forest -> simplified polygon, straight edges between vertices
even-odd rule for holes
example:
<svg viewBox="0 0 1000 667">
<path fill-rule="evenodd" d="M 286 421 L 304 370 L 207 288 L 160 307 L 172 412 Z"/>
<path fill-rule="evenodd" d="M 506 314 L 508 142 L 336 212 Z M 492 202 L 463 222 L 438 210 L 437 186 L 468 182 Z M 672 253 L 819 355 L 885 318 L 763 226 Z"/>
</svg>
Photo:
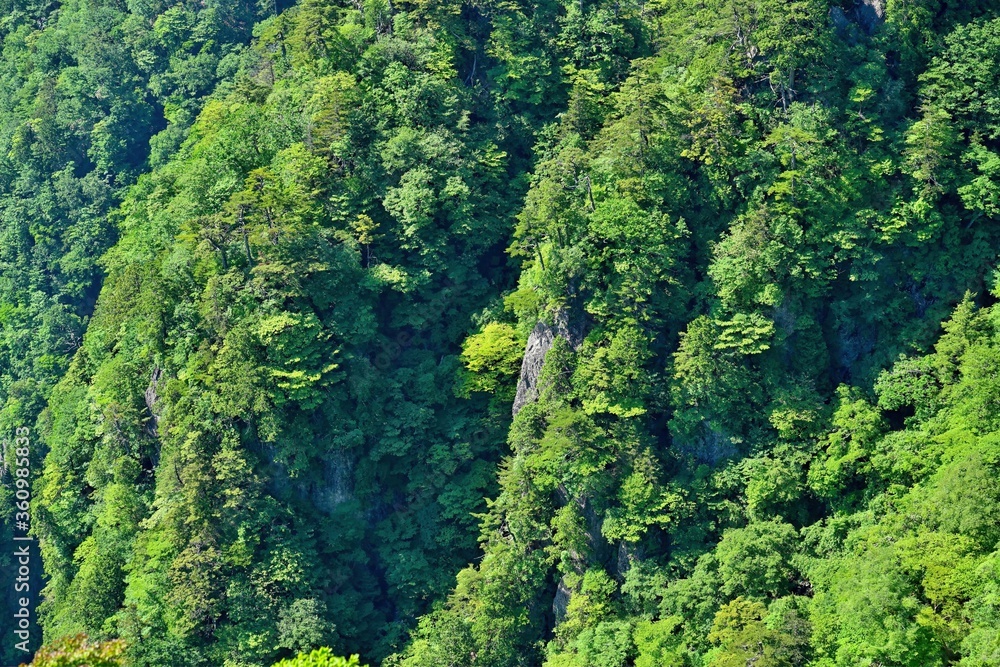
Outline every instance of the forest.
<svg viewBox="0 0 1000 667">
<path fill-rule="evenodd" d="M 0 664 L 61 667 L 1000 667 L 1000 139 L 1000 3 L 987 0 L 0 0 L 0 637 Z M 30 513 L 30 646 L 20 645 L 18 559 Z"/>
</svg>

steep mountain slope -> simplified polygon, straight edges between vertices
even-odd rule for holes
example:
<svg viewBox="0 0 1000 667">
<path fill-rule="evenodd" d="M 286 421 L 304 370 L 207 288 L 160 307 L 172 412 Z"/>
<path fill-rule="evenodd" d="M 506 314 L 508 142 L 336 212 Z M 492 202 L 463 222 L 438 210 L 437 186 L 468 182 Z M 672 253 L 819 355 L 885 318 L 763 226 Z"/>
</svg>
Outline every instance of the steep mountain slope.
<svg viewBox="0 0 1000 667">
<path fill-rule="evenodd" d="M 224 74 L 237 68 L 259 12 L 254 3 L 138 3 L 129 9 L 117 2 L 12 2 L 0 3 L 0 273 L 0 424 L 7 442 L 17 426 L 31 427 L 80 343 L 99 292 L 102 272 L 98 259 L 117 239 L 112 212 L 147 161 L 157 163 L 176 148 L 205 98 Z M 13 664 L 24 656 L 14 651 L 11 615 L 4 612 L 1 626 L 7 640 L 0 647 L 1 662 Z M 11 522 L 5 520 L 0 535 L 4 553 L 11 553 Z M 10 485 L 4 485 L 0 500 L 6 517 L 12 517 Z M 5 581 L 13 581 L 15 575 L 6 559 L 0 569 Z"/>
<path fill-rule="evenodd" d="M 39 532 L 48 580 L 40 615 L 48 639 L 77 633 L 124 638 L 136 665 L 261 664 L 321 644 L 353 647 L 376 659 L 400 648 L 417 615 L 446 592 L 456 572 L 475 556 L 477 513 L 492 490 L 510 407 L 469 395 L 458 374 L 462 340 L 478 314 L 494 311 L 513 274 L 504 255 L 524 187 L 533 131 L 564 95 L 560 65 L 585 66 L 588 39 L 600 55 L 595 81 L 616 78 L 641 40 L 631 16 L 619 16 L 613 41 L 588 33 L 592 10 L 563 26 L 548 23 L 557 7 L 497 7 L 489 24 L 478 10 L 457 5 L 416 6 L 399 13 L 377 3 L 352 8 L 313 0 L 256 24 L 254 46 L 205 105 L 178 151 L 131 187 L 116 215 L 120 240 L 101 260 L 107 276 L 84 341 L 38 422 L 48 451 L 39 487 Z M 573 51 L 561 56 L 560 32 L 572 32 Z"/>
<path fill-rule="evenodd" d="M 461 573 L 447 605 L 424 618 L 403 665 L 895 665 L 994 664 L 993 569 L 997 499 L 986 480 L 995 476 L 991 421 L 993 314 L 973 315 L 970 300 L 960 307 L 932 356 L 907 358 L 880 374 L 900 353 L 927 348 L 941 320 L 968 289 L 982 293 L 996 262 L 996 78 L 1000 23 L 983 6 L 894 3 L 835 6 L 804 2 L 675 2 L 664 5 L 656 56 L 633 61 L 630 77 L 610 96 L 591 96 L 577 86 L 570 100 L 588 100 L 604 121 L 600 127 L 568 113 L 546 138 L 511 249 L 524 258 L 519 289 L 506 298 L 522 334 L 543 320 L 555 334 L 540 374 L 518 380 L 538 399 L 520 406 L 508 437 L 512 452 L 499 469 L 501 490 L 483 521 L 484 558 Z"/>
<path fill-rule="evenodd" d="M 386 665 L 588 666 L 721 665 L 994 665 L 997 520 L 994 394 L 1000 154 L 1000 21 L 995 3 L 940 0 L 457 1 L 175 4 L 127 1 L 5 6 L 0 99 L 0 220 L 5 236 L 0 286 L 0 420 L 7 429 L 31 423 L 41 446 L 33 512 L 47 579 L 39 616 L 47 641 L 83 633 L 95 640 L 122 638 L 128 665 L 265 665 L 322 646 Z"/>
</svg>

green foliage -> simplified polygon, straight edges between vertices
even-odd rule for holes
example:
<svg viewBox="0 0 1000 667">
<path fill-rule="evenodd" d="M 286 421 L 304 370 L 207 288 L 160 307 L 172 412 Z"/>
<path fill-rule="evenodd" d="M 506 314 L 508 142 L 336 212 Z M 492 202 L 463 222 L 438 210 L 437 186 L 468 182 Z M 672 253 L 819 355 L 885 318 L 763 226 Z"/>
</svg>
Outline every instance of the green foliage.
<svg viewBox="0 0 1000 667">
<path fill-rule="evenodd" d="M 335 656 L 329 648 L 324 647 L 307 653 L 302 653 L 294 658 L 283 660 L 275 664 L 274 667 L 361 667 L 358 655 L 353 655 L 346 659 L 339 656 Z"/>
<path fill-rule="evenodd" d="M 39 481 L 40 515 L 37 527 L 49 576 L 41 617 L 48 637 L 80 631 L 129 639 L 129 658 L 136 665 L 263 664 L 316 646 L 358 647 L 377 659 L 403 646 L 407 631 L 475 554 L 475 517 L 495 484 L 491 475 L 509 418 L 509 403 L 453 393 L 466 335 L 510 277 L 501 255 L 523 185 L 508 151 L 519 148 L 496 120 L 504 111 L 463 83 L 487 36 L 472 29 L 459 41 L 396 8 L 394 18 L 326 2 L 310 2 L 265 16 L 239 18 L 256 39 L 234 51 L 198 105 L 190 89 L 163 107 L 185 129 L 159 141 L 148 171 L 123 190 L 113 218 L 121 238 L 100 262 L 106 277 L 82 344 L 40 418 L 49 460 Z M 508 396 L 524 339 L 487 325 L 490 343 L 470 356 L 483 388 Z M 198 16 L 180 6 L 129 20 L 148 23 L 158 40 L 187 50 Z M 118 131 L 108 125 L 101 159 L 113 160 Z M 524 124 L 516 112 L 503 123 Z"/>
<path fill-rule="evenodd" d="M 474 390 L 495 394 L 506 403 L 513 401 L 515 385 L 513 381 L 520 369 L 524 345 L 512 326 L 501 323 L 491 322 L 486 325 L 480 333 L 467 337 L 463 343 L 462 361 L 467 373 L 460 380 L 459 391 L 467 395 Z"/>
<path fill-rule="evenodd" d="M 1000 21 L 995 3 L 726 0 L 471 2 L 456 0 L 249 2 L 8 2 L 0 5 L 0 422 L 36 432 L 33 520 L 46 576 L 39 616 L 51 660 L 86 651 L 139 667 L 360 665 L 356 652 L 382 665 L 490 667 L 984 665 L 996 664 L 1000 525 L 1000 308 L 994 303 L 1000 229 Z M 4 516 L 19 510 L 13 484 L 0 487 Z"/>
<path fill-rule="evenodd" d="M 800 633 L 796 636 L 783 628 L 770 628 L 765 622 L 767 609 L 762 603 L 738 597 L 720 609 L 715 618 L 709 640 L 719 646 L 707 655 L 707 664 L 716 667 L 733 667 L 750 664 L 772 667 L 781 667 L 806 664 L 806 657 L 802 650 L 807 638 Z"/>
<path fill-rule="evenodd" d="M 718 560 L 718 572 L 722 586 L 721 593 L 728 597 L 739 595 L 750 597 L 779 597 L 787 591 L 793 581 L 794 571 L 790 563 L 798 538 L 794 526 L 778 521 L 750 523 L 749 527 L 727 531 L 714 551 Z"/>
<path fill-rule="evenodd" d="M 678 630 L 682 627 L 683 621 L 680 617 L 669 617 L 655 621 L 643 621 L 638 624 L 634 633 L 634 639 L 637 651 L 635 662 L 636 667 L 685 667 L 689 662 L 682 645 Z"/>
<path fill-rule="evenodd" d="M 985 480 L 992 472 L 996 310 L 977 311 L 973 294 L 995 262 L 994 134 L 991 119 L 997 46 L 995 8 L 938 4 L 671 2 L 650 9 L 654 52 L 634 60 L 627 78 L 602 80 L 576 70 L 561 121 L 539 136 L 537 165 L 513 234 L 511 254 L 523 260 L 519 286 L 504 298 L 525 333 L 540 320 L 554 323 L 555 340 L 536 381 L 537 399 L 520 408 L 510 431 L 511 452 L 499 470 L 500 492 L 482 523 L 483 561 L 461 575 L 455 594 L 416 634 L 403 662 L 511 665 L 543 661 L 550 666 L 686 664 L 726 665 L 987 664 L 995 643 L 987 584 L 997 537 L 987 529 L 997 503 Z M 487 581 L 520 581 L 530 561 L 535 580 L 502 597 Z M 535 614 L 551 606 L 553 621 L 548 626 Z"/>
<path fill-rule="evenodd" d="M 92 642 L 84 635 L 77 635 L 64 637 L 38 650 L 35 655 L 30 667 L 120 667 L 124 664 L 125 646 L 121 640 L 114 640 L 103 642 Z"/>
</svg>

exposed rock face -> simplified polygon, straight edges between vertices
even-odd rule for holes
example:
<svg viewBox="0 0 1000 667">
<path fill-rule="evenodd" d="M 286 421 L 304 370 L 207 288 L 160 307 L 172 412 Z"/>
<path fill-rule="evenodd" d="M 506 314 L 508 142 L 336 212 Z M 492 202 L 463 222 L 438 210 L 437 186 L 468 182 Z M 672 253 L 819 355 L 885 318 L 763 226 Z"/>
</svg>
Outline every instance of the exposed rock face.
<svg viewBox="0 0 1000 667">
<path fill-rule="evenodd" d="M 158 396 L 158 385 L 163 375 L 163 370 L 157 367 L 154 367 L 149 384 L 144 393 L 145 403 L 152 418 L 152 423 L 146 427 L 155 438 L 158 434 L 158 426 L 160 419 L 157 406 L 159 401 Z"/>
<path fill-rule="evenodd" d="M 516 416 L 522 407 L 529 402 L 536 400 L 539 394 L 538 381 L 546 355 L 554 342 L 555 332 L 546 323 L 539 321 L 530 334 L 527 342 L 512 410 L 513 415 Z"/>
<path fill-rule="evenodd" d="M 830 9 L 830 18 L 834 28 L 840 33 L 847 30 L 850 22 L 846 14 L 842 8 L 837 6 L 835 6 Z"/>
<path fill-rule="evenodd" d="M 291 478 L 286 466 L 276 459 L 276 448 L 272 445 L 263 447 L 261 454 L 268 465 L 268 488 L 270 493 L 280 498 L 292 495 L 303 501 L 308 501 L 319 511 L 325 514 L 330 514 L 340 505 L 354 498 L 353 475 L 354 461 L 347 451 L 336 451 L 328 453 L 317 467 L 322 466 L 322 476 L 304 478 Z"/>
<path fill-rule="evenodd" d="M 846 9 L 839 7 L 831 7 L 830 16 L 833 25 L 841 34 L 848 29 L 850 23 L 856 24 L 865 34 L 872 35 L 881 26 L 885 18 L 885 0 L 857 0 L 853 6 Z"/>
<path fill-rule="evenodd" d="M 871 34 L 883 23 L 885 15 L 885 5 L 884 0 L 862 0 L 854 7 L 854 14 L 855 20 L 866 33 Z"/>
<path fill-rule="evenodd" d="M 323 483 L 313 487 L 311 497 L 313 504 L 320 510 L 328 514 L 332 512 L 338 505 L 353 498 L 352 477 L 352 460 L 343 452 L 336 452 L 329 455 L 324 464 Z"/>
<path fill-rule="evenodd" d="M 571 315 L 579 309 L 561 309 L 555 314 L 553 327 L 542 321 L 536 324 L 529 337 L 527 342 L 512 412 L 515 417 L 524 405 L 537 399 L 539 394 L 538 380 L 544 363 L 545 357 L 552 345 L 556 336 L 563 338 L 574 350 L 578 350 L 583 342 L 586 326 L 585 317 Z"/>
<path fill-rule="evenodd" d="M 732 440 L 731 436 L 710 426 L 708 422 L 703 422 L 703 434 L 694 441 L 686 443 L 675 442 L 675 446 L 683 453 L 693 456 L 698 463 L 715 467 L 719 462 L 732 457 L 736 455 L 738 451 Z"/>
<path fill-rule="evenodd" d="M 563 338 L 575 350 L 579 350 L 584 338 L 586 327 L 586 322 L 585 317 L 581 315 L 581 308 L 574 308 L 572 309 L 562 309 L 557 312 L 554 317 L 556 334 Z"/>
<path fill-rule="evenodd" d="M 644 560 L 644 554 L 642 548 L 638 545 L 631 545 L 623 539 L 619 544 L 616 561 L 615 572 L 615 577 L 619 582 L 623 582 L 627 573 L 631 568 L 634 563 Z"/>
<path fill-rule="evenodd" d="M 572 596 L 572 590 L 566 584 L 564 576 L 559 580 L 556 593 L 553 600 L 552 609 L 555 619 L 557 625 L 564 620 L 566 616 L 567 608 Z"/>
</svg>

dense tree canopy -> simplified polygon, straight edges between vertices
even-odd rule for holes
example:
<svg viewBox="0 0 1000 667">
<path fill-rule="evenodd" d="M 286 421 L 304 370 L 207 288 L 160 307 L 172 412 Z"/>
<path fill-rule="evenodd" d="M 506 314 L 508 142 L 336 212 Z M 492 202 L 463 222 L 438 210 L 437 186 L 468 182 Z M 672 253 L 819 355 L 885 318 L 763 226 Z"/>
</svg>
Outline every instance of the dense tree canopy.
<svg viewBox="0 0 1000 667">
<path fill-rule="evenodd" d="M 0 0 L 0 426 L 32 428 L 32 529 L 40 544 L 43 592 L 37 612 L 46 645 L 34 664 L 121 664 L 138 667 L 352 665 L 529 667 L 928 666 L 997 664 L 1000 578 L 999 402 L 1000 328 L 1000 14 L 994 3 L 935 0 L 517 0 L 218 2 Z M 9 466 L 0 493 L 5 516 L 18 510 Z M 2 663 L 24 658 L 5 643 Z"/>
</svg>

